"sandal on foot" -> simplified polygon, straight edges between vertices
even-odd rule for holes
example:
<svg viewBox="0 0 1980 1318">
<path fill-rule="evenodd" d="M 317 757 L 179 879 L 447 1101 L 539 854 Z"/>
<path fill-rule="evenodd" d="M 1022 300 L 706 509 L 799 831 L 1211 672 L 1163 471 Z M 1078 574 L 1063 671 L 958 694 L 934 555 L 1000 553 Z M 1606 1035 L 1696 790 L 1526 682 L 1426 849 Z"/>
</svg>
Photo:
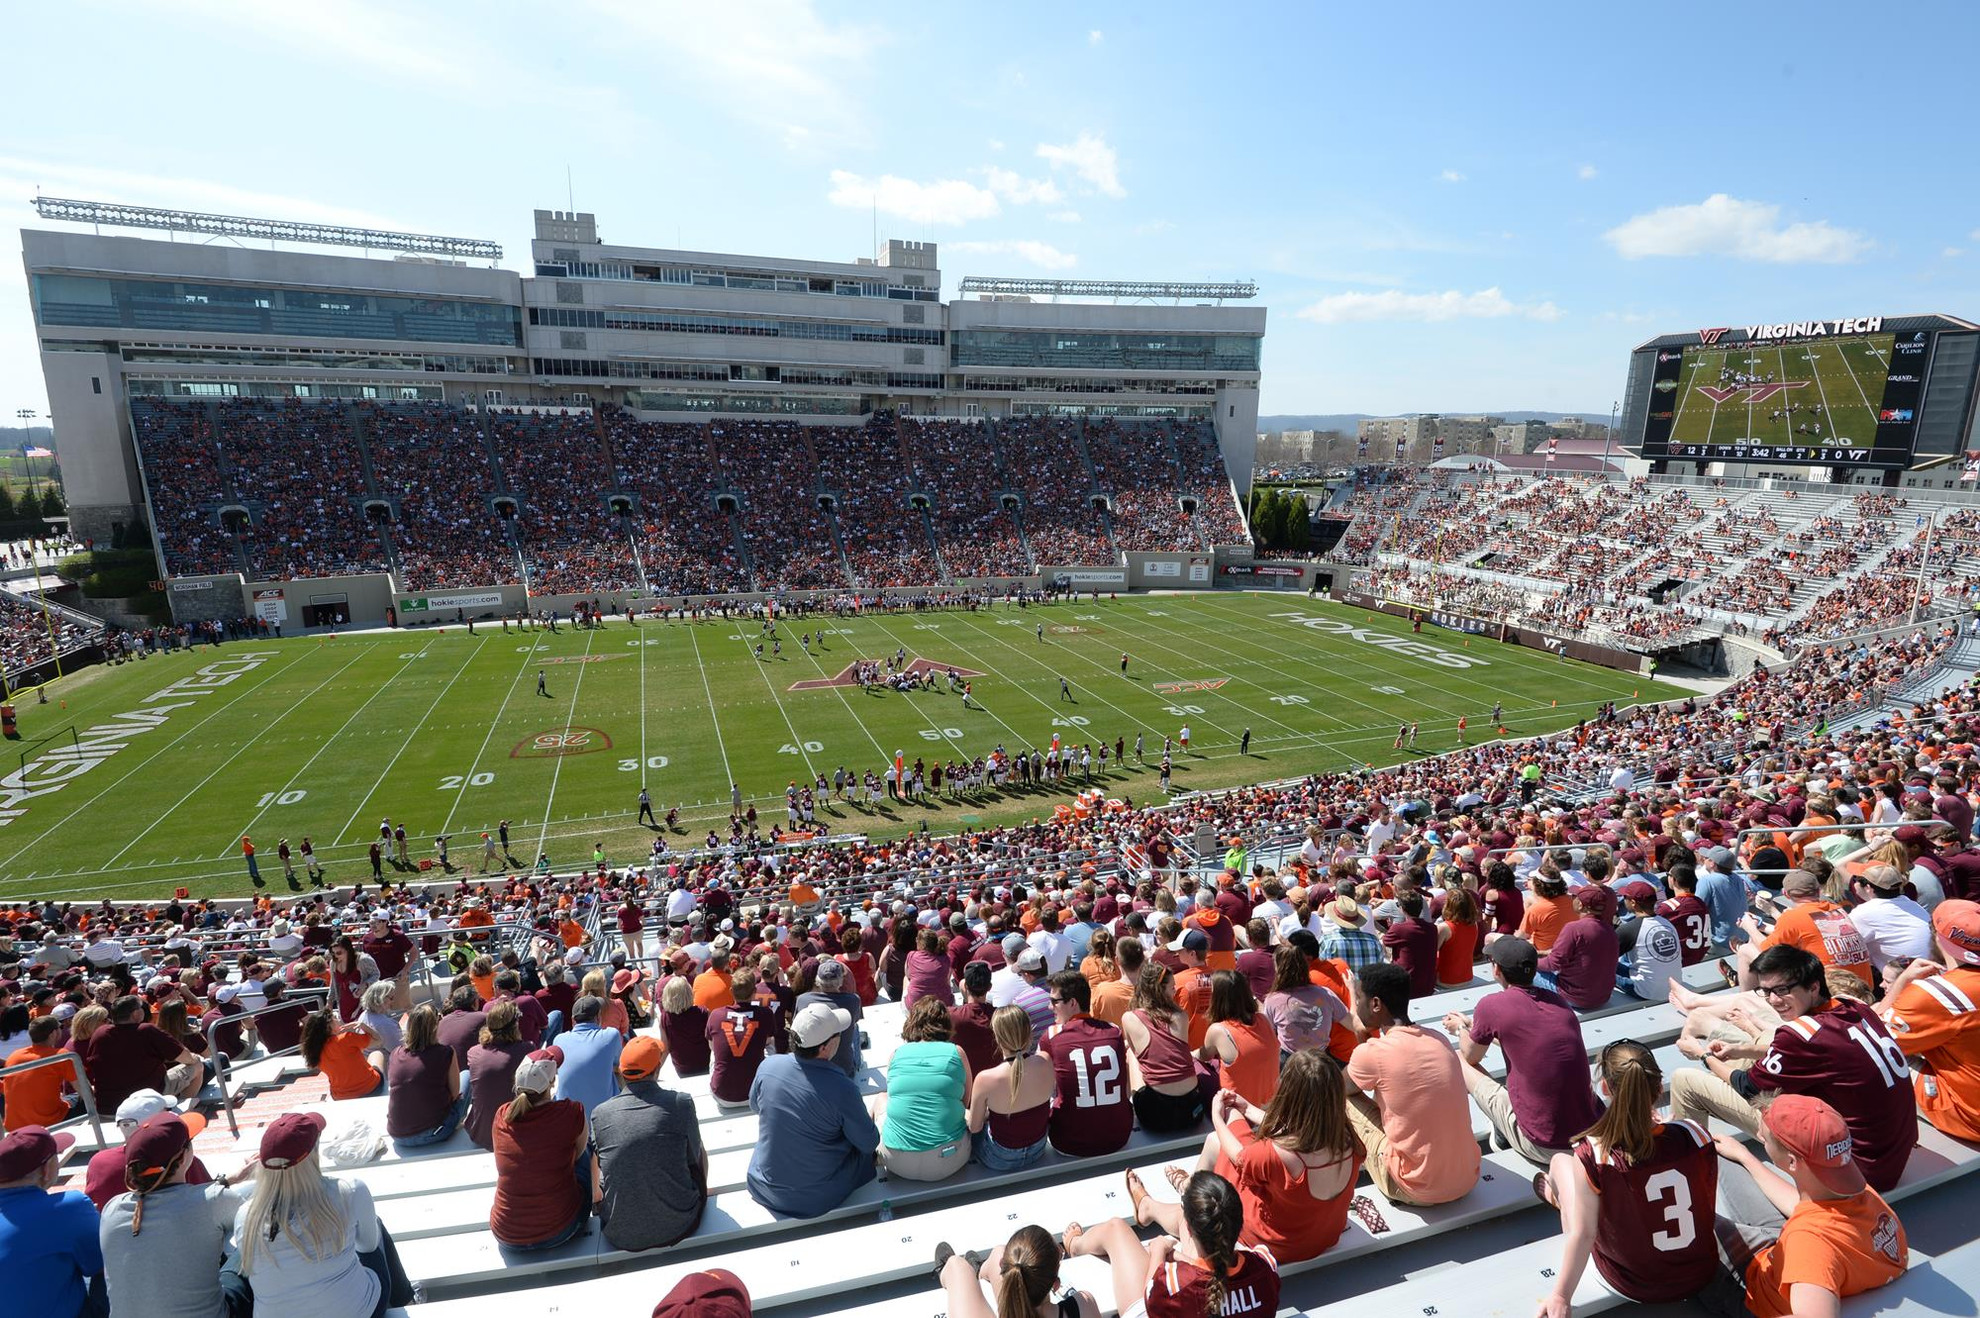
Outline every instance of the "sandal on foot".
<svg viewBox="0 0 1980 1318">
<path fill-rule="evenodd" d="M 1142 1211 L 1142 1206 L 1149 1196 L 1145 1186 L 1138 1174 L 1132 1168 L 1125 1171 L 1125 1179 L 1130 1197 L 1133 1221 L 1137 1227 L 1147 1224 Z"/>
</svg>

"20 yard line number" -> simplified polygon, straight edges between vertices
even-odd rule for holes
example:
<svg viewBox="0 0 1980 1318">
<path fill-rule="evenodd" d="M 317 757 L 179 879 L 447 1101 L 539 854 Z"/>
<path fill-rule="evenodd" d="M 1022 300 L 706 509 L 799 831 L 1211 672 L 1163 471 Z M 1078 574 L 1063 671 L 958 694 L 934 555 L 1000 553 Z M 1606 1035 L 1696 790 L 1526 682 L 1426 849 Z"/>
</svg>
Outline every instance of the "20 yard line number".
<svg viewBox="0 0 1980 1318">
<path fill-rule="evenodd" d="M 482 787 L 492 785 L 495 780 L 495 773 L 486 771 L 482 771 L 466 775 L 448 775 L 442 778 L 437 789 L 441 791 L 459 791 L 465 787 Z"/>
</svg>

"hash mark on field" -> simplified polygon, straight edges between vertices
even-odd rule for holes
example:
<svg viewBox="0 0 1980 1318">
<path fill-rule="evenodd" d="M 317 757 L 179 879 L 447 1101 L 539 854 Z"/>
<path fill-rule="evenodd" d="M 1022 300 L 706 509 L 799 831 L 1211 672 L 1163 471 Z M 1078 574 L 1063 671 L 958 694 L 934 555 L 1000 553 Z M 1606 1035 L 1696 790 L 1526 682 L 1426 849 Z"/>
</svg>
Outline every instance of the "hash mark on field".
<svg viewBox="0 0 1980 1318">
<path fill-rule="evenodd" d="M 426 721 L 476 657 L 476 650 L 469 649 L 463 664 L 441 689 L 419 719 L 409 731 L 399 747 L 390 758 L 371 788 L 360 801 L 347 822 L 337 835 L 336 845 L 341 845 L 343 839 L 375 795 L 398 760 L 413 743 Z"/>
</svg>

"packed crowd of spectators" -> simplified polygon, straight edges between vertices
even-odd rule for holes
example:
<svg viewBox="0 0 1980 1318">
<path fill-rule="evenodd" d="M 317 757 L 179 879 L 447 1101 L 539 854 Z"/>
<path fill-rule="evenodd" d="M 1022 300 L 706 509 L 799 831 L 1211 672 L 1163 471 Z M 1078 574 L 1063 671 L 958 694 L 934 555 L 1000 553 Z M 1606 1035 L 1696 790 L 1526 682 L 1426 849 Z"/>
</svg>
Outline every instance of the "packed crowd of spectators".
<svg viewBox="0 0 1980 1318">
<path fill-rule="evenodd" d="M 321 1113 L 289 1113 L 267 1126 L 251 1176 L 211 1177 L 190 1149 L 201 1118 L 184 1110 L 222 1051 L 238 1061 L 295 1046 L 338 1101 L 383 1094 L 385 1135 L 406 1150 L 465 1136 L 492 1158 L 491 1236 L 511 1251 L 551 1247 L 596 1228 L 613 1249 L 662 1249 L 694 1232 L 710 1197 L 696 1105 L 667 1080 L 706 1073 L 717 1109 L 756 1114 L 745 1193 L 780 1217 L 818 1218 L 883 1170 L 894 1182 L 940 1182 L 976 1161 L 994 1175 L 1060 1157 L 1114 1155 L 1134 1132 L 1204 1136 L 1159 1197 L 1128 1174 L 1129 1218 L 1072 1224 L 1063 1253 L 1106 1259 L 1122 1306 L 1179 1318 L 1231 1293 L 1276 1311 L 1276 1264 L 1317 1258 L 1382 1208 L 1460 1202 L 1484 1173 L 1467 1097 L 1563 1216 L 1563 1258 L 1541 1312 L 1559 1315 L 1588 1263 L 1628 1299 L 1671 1302 L 1714 1289 L 1758 1314 L 1880 1286 L 1905 1270 L 1904 1228 L 1887 1203 L 1926 1122 L 1959 1139 L 1980 1139 L 1979 906 L 1980 694 L 1970 682 L 1853 733 L 1830 723 L 1930 667 L 1950 638 L 1924 630 L 1874 647 L 1823 648 L 1700 702 L 1605 713 L 1555 736 L 1052 823 L 781 851 L 724 850 L 621 869 L 573 869 L 222 908 L 206 902 L 0 907 L 0 1046 L 9 1065 L 72 1052 L 122 1136 L 64 1191 L 73 1073 L 54 1065 L 5 1080 L 0 1176 L 0 1260 L 24 1313 L 139 1313 L 163 1281 L 213 1314 L 265 1307 L 352 1318 L 413 1298 L 362 1176 L 323 1176 Z M 934 1259 L 953 1312 L 977 1312 L 979 1279 L 1034 1306 L 1049 1292 L 1060 1254 L 1027 1225 L 982 1263 L 940 1246 Z M 1640 1043 L 1610 1044 L 1591 1079 L 1579 1015 L 1620 997 L 1671 1003 L 1687 1015 L 1677 1050 L 1700 1064 L 1663 1069 Z M 1633 1199 L 1606 1191 L 1653 1174 L 1691 1186 L 1678 1243 L 1646 1250 Z M 882 1096 L 861 1097 L 862 1014 L 886 997 L 907 1009 Z M 747 1315 L 747 1278 L 714 1271 L 656 1314 Z M 1468 1013 L 1436 1015 L 1435 994 L 1485 975 L 1489 987 Z M 1209 832 L 1224 846 L 1223 869 L 1178 864 L 1184 841 Z M 1683 972 L 1714 958 L 1741 994 L 1703 993 Z M 437 1001 L 412 992 L 431 964 L 443 979 Z M 229 1017 L 288 1000 L 294 1007 L 232 1026 Z"/>
<path fill-rule="evenodd" d="M 104 630 L 101 624 L 90 626 L 77 622 L 65 614 L 50 611 L 45 614 L 39 603 L 0 591 L 0 670 L 11 682 L 16 675 L 49 659 L 58 653 L 64 654 L 103 641 Z"/>
<path fill-rule="evenodd" d="M 489 418 L 496 457 L 509 492 L 516 495 L 520 509 L 512 524 L 529 568 L 532 594 L 559 594 L 627 590 L 639 585 L 632 557 L 629 519 L 613 512 L 605 501 L 616 487 L 606 445 L 590 412 L 524 413 L 497 410 Z"/>
<path fill-rule="evenodd" d="M 356 414 L 370 452 L 381 494 L 396 499 L 398 516 L 391 532 L 407 590 L 422 591 L 451 586 L 504 584 L 519 581 L 520 567 L 508 530 L 493 506 L 499 490 L 478 415 L 439 403 L 381 405 L 358 403 Z"/>
<path fill-rule="evenodd" d="M 1084 423 L 1084 439 L 1099 488 L 1108 495 L 1114 540 L 1122 550 L 1132 552 L 1198 552 L 1204 547 L 1181 505 L 1180 472 L 1165 429 L 1158 423 L 1132 424 L 1105 418 Z"/>
<path fill-rule="evenodd" d="M 215 403 L 215 435 L 233 486 L 249 511 L 251 520 L 240 536 L 254 578 L 278 579 L 382 572 L 388 566 L 385 548 L 361 505 L 367 492 L 362 457 L 343 404 L 318 400 L 238 398 Z"/>
<path fill-rule="evenodd" d="M 716 594 L 748 590 L 749 580 L 741 565 L 728 520 L 716 509 L 716 476 L 710 455 L 708 429 L 703 424 L 643 422 L 623 410 L 607 409 L 602 416 L 621 487 L 632 489 L 637 497 L 642 562 L 650 588 L 658 594 Z"/>
<path fill-rule="evenodd" d="M 847 584 L 830 517 L 820 506 L 814 483 L 817 462 L 804 426 L 788 421 L 742 417 L 711 421 L 709 433 L 723 490 L 740 495 L 738 521 L 758 589 L 807 589 L 843 587 Z"/>
<path fill-rule="evenodd" d="M 1171 429 L 1182 480 L 1182 495 L 1195 501 L 1193 517 L 1207 545 L 1245 544 L 1249 538 L 1235 498 L 1235 491 L 1218 445 L 1214 424 L 1207 421 L 1177 421 Z"/>
<path fill-rule="evenodd" d="M 809 434 L 817 460 L 817 489 L 834 497 L 833 511 L 856 586 L 864 588 L 911 585 L 937 579 L 932 551 L 923 517 L 909 503 L 915 484 L 893 416 L 877 413 L 865 427 L 814 427 Z"/>
<path fill-rule="evenodd" d="M 204 402 L 136 396 L 131 402 L 135 439 L 167 572 L 172 575 L 216 574 L 242 570 L 241 548 L 233 535 L 221 526 L 219 508 L 239 501 L 226 479 Z"/>
<path fill-rule="evenodd" d="M 1027 575 L 1033 568 L 1014 516 L 998 500 L 999 491 L 1013 487 L 1001 468 L 985 422 L 902 418 L 899 423 L 904 447 L 914 467 L 917 485 L 932 501 L 931 515 L 942 560 L 951 575 L 959 579 Z"/>
<path fill-rule="evenodd" d="M 1078 446 L 1078 421 L 1065 418 L 1009 417 L 998 422 L 996 434 L 1008 473 L 1023 496 L 1024 533 L 1038 562 L 1057 565 L 1117 563 L 1119 557 L 1108 537 L 1103 515 L 1094 505 L 1095 490 Z"/>
</svg>

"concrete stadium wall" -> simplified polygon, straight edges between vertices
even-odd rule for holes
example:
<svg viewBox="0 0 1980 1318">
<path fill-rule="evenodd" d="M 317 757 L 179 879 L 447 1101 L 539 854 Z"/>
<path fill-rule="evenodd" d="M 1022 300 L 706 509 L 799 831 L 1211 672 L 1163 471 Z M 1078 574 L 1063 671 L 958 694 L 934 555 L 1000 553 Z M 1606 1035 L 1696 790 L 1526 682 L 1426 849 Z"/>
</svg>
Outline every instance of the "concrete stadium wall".
<svg viewBox="0 0 1980 1318">
<path fill-rule="evenodd" d="M 200 621 L 223 621 L 244 616 L 248 612 L 242 576 L 235 574 L 178 577 L 167 582 L 167 594 L 174 620 L 182 624 Z"/>
</svg>

